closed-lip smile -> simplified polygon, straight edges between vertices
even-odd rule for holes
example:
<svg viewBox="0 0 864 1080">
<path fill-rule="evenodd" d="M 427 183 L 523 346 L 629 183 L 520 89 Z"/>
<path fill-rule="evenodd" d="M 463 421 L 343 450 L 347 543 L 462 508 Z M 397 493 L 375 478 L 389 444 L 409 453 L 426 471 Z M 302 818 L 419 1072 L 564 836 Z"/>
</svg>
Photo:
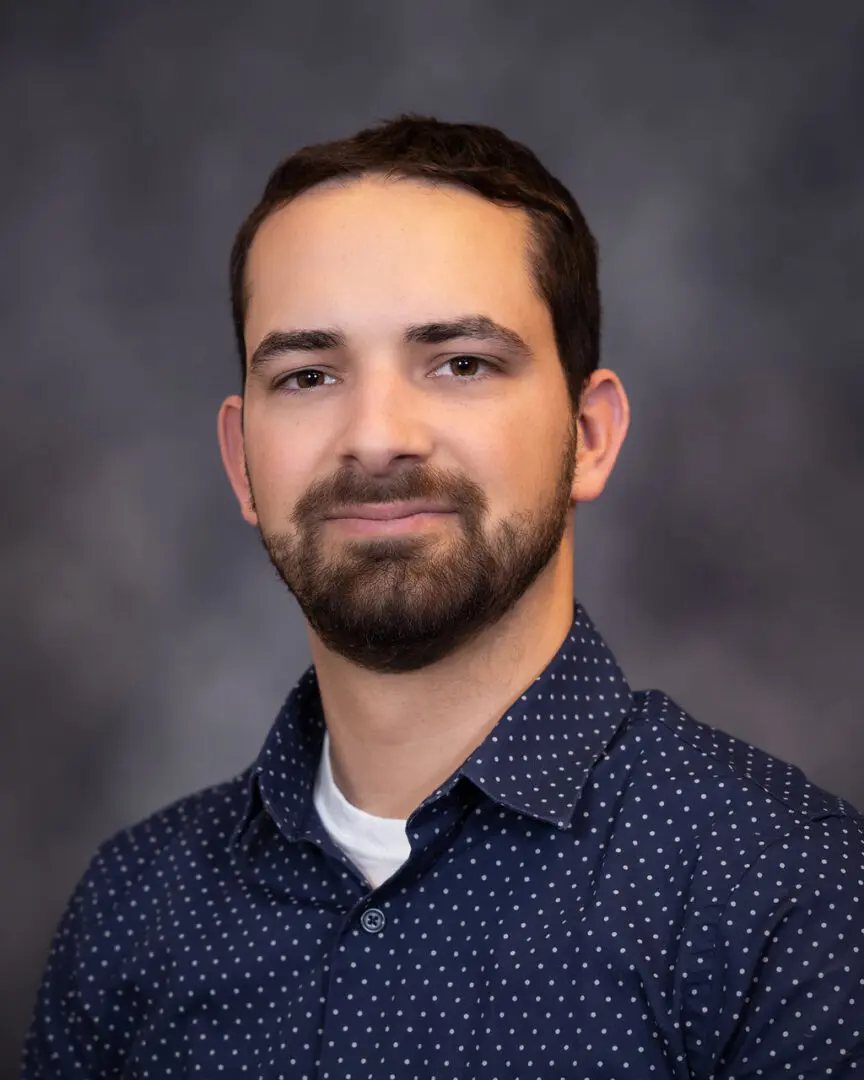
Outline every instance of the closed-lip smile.
<svg viewBox="0 0 864 1080">
<path fill-rule="evenodd" d="M 327 515 L 328 519 L 355 518 L 374 520 L 391 520 L 411 516 L 422 513 L 445 513 L 452 512 L 449 507 L 429 502 L 416 501 L 372 504 L 345 507 L 336 512 Z"/>
</svg>

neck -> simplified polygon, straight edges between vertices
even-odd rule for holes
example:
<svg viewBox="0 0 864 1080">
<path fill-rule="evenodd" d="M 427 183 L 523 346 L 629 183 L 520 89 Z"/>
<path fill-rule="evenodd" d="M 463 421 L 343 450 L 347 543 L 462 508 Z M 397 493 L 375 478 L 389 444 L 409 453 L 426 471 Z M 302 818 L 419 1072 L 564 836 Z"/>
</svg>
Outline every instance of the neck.
<svg viewBox="0 0 864 1080">
<path fill-rule="evenodd" d="M 396 675 L 371 673 L 326 650 L 313 632 L 308 633 L 329 736 L 333 774 L 337 787 L 354 806 L 376 816 L 406 819 L 483 741 L 507 709 L 544 670 L 564 642 L 574 617 L 572 555 L 565 545 L 513 610 L 457 653 L 422 671 Z"/>
</svg>

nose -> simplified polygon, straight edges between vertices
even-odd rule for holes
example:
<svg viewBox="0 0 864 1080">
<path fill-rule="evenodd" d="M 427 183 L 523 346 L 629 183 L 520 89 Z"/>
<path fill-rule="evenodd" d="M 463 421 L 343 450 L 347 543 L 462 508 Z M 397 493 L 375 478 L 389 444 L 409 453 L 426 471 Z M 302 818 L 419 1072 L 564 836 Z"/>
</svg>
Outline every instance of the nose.
<svg viewBox="0 0 864 1080">
<path fill-rule="evenodd" d="M 391 472 L 395 461 L 422 460 L 428 457 L 433 448 L 432 419 L 429 414 L 430 407 L 421 390 L 411 385 L 402 372 L 380 369 L 375 376 L 356 380 L 344 397 L 344 414 L 338 440 L 340 457 L 356 461 L 368 474 L 379 475 Z"/>
</svg>

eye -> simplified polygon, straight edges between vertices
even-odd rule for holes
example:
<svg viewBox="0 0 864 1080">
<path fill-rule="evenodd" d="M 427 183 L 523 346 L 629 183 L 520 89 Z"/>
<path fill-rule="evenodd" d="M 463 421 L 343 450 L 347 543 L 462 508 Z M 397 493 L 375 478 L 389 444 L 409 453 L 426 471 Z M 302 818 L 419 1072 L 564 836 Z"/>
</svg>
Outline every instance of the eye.
<svg viewBox="0 0 864 1080">
<path fill-rule="evenodd" d="M 281 393 L 292 394 L 306 393 L 320 388 L 323 384 L 319 381 L 310 386 L 306 381 L 311 377 L 317 380 L 335 377 L 317 369 L 308 368 L 283 375 L 274 380 L 273 388 Z M 489 374 L 465 372 L 465 363 L 470 367 L 480 365 L 492 371 L 497 370 L 496 365 L 480 357 L 469 354 L 465 354 L 450 357 L 442 363 L 436 371 L 451 365 L 461 365 L 461 373 L 452 377 L 452 381 L 473 382 L 488 378 Z M 298 380 L 298 385 L 287 385 L 294 380 Z"/>
<path fill-rule="evenodd" d="M 470 365 L 484 365 L 487 369 L 497 370 L 494 364 L 480 357 L 469 354 L 450 357 L 436 370 L 440 370 L 448 365 L 453 365 L 457 364 L 462 365 L 466 363 Z M 474 381 L 488 377 L 487 375 L 479 374 L 465 373 L 463 368 L 461 373 L 456 378 L 460 381 Z"/>
<path fill-rule="evenodd" d="M 317 378 L 324 378 L 328 377 L 326 373 L 317 369 L 304 369 L 280 377 L 274 381 L 274 388 L 282 392 L 292 394 L 307 392 L 318 388 L 317 385 L 309 386 L 305 385 L 301 385 L 297 387 L 289 387 L 287 384 L 292 380 L 303 380 L 310 375 Z"/>
</svg>

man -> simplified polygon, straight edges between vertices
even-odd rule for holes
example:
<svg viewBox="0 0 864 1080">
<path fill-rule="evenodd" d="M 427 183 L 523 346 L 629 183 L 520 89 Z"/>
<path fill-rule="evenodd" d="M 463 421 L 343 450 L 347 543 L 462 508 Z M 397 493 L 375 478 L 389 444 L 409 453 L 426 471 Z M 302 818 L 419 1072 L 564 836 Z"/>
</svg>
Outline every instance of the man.
<svg viewBox="0 0 864 1080">
<path fill-rule="evenodd" d="M 618 376 L 598 366 L 600 313 L 594 240 L 573 198 L 527 149 L 493 129 L 407 115 L 342 141 L 302 149 L 277 169 L 238 235 L 231 261 L 233 306 L 245 391 L 224 401 L 217 424 L 223 461 L 242 510 L 305 616 L 314 663 L 294 686 L 254 766 L 238 778 L 185 799 L 104 844 L 76 890 L 55 939 L 24 1057 L 24 1077 L 453 1078 L 479 1080 L 854 1076 L 864 1069 L 864 827 L 855 808 L 808 783 L 798 770 L 694 720 L 659 691 L 634 692 L 573 592 L 573 507 L 602 493 L 628 429 L 629 404 Z"/>
</svg>

